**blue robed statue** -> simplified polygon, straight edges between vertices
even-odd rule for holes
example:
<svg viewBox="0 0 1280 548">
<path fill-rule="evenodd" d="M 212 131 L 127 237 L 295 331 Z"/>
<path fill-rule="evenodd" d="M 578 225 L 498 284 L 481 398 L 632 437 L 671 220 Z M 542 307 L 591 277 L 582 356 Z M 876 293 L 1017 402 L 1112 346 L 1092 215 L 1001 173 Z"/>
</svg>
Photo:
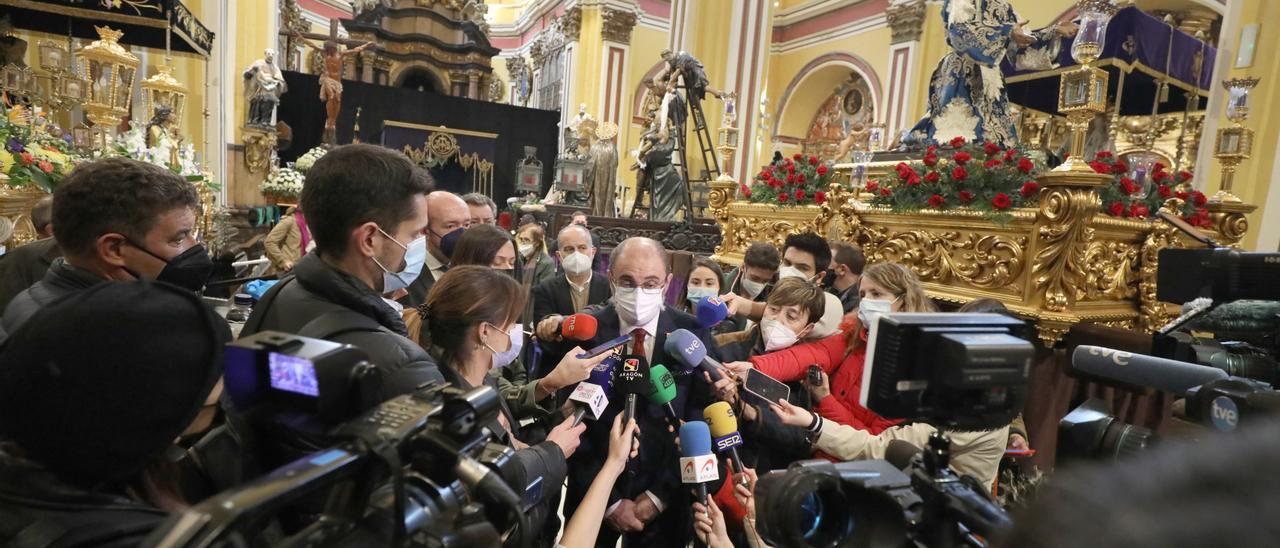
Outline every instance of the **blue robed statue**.
<svg viewBox="0 0 1280 548">
<path fill-rule="evenodd" d="M 1074 36 L 1076 24 L 1064 23 L 1033 31 L 1025 29 L 1027 21 L 1020 19 L 1007 0 L 946 0 L 942 12 L 950 52 L 943 57 L 930 79 L 928 113 L 902 140 L 907 148 L 922 148 L 927 145 L 947 142 L 958 136 L 970 141 L 989 141 L 1009 146 L 1017 146 L 1017 132 L 1015 120 L 1010 110 L 1000 65 L 1007 55 L 1018 69 L 1048 70 L 1053 67 L 1064 37 Z"/>
</svg>

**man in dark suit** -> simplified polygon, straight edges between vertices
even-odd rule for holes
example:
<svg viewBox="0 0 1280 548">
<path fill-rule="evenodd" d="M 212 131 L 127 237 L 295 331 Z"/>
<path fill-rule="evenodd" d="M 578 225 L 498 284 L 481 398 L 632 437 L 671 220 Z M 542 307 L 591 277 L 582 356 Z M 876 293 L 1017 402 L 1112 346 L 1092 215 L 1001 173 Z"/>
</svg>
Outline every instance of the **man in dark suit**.
<svg viewBox="0 0 1280 548">
<path fill-rule="evenodd" d="M 588 306 L 603 304 L 611 295 L 608 278 L 595 275 L 591 267 L 597 251 L 591 240 L 589 231 L 581 225 L 571 224 L 562 229 L 556 239 L 563 276 L 557 276 L 538 285 L 532 290 L 533 318 L 538 324 L 538 335 L 543 340 L 552 340 L 562 317 L 581 312 Z"/>
<path fill-rule="evenodd" d="M 670 402 L 679 419 L 702 420 L 703 409 L 711 402 L 711 390 L 698 370 L 688 372 L 664 350 L 667 334 L 678 329 L 686 329 L 696 334 L 716 357 L 711 331 L 699 325 L 695 317 L 664 305 L 663 296 L 670 280 L 665 249 L 656 241 L 635 236 L 620 243 L 610 257 L 609 279 L 614 295 L 611 303 L 591 314 L 598 320 L 597 336 L 583 347 L 592 347 L 624 334 L 631 334 L 634 339 L 623 348 L 626 353 L 646 356 L 649 364 L 663 364 L 674 372 L 678 396 Z M 636 418 L 641 432 L 639 455 L 628 464 L 628 471 L 612 494 L 606 512 L 606 524 L 599 536 L 597 546 L 614 546 L 619 533 L 627 534 L 627 542 L 682 543 L 692 535 L 691 495 L 680 481 L 677 450 L 662 407 L 652 405 L 642 395 L 636 405 Z M 571 460 L 565 514 L 571 516 L 594 478 L 599 473 L 608 451 L 610 428 L 615 416 L 623 409 L 624 396 L 616 391 L 608 408 L 598 420 L 590 423 L 578 451 Z"/>
<path fill-rule="evenodd" d="M 598 234 L 591 232 L 588 223 L 588 217 L 586 213 L 581 211 L 576 211 L 571 214 L 571 225 L 576 225 L 587 229 L 590 235 L 591 245 L 598 249 L 600 245 L 600 238 Z M 554 253 L 558 251 L 558 240 L 552 240 L 548 246 L 548 253 Z M 599 262 L 600 257 L 597 255 L 593 257 L 591 265 L 592 270 L 598 270 L 601 268 Z"/>
<path fill-rule="evenodd" d="M 435 281 L 446 271 L 449 263 L 449 255 L 461 232 L 469 227 L 471 215 L 467 203 L 455 194 L 445 191 L 435 191 L 428 195 L 427 202 L 429 223 L 427 229 L 428 254 L 420 274 L 407 289 L 407 294 L 397 300 L 406 307 L 415 307 L 425 302 L 426 297 Z M 446 239 L 450 240 L 450 244 L 444 244 Z"/>
<path fill-rule="evenodd" d="M 62 257 L 62 251 L 53 237 L 52 212 L 52 197 L 44 197 L 32 207 L 30 218 L 36 231 L 37 240 L 11 250 L 0 257 L 0 313 L 4 310 L 15 296 L 42 279 L 56 258 Z"/>
</svg>

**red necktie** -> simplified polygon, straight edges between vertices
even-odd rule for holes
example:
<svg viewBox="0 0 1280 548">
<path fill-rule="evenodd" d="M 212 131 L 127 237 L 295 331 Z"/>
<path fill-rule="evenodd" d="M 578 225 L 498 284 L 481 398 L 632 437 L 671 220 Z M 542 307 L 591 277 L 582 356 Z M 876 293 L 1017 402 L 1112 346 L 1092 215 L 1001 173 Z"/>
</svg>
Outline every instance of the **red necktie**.
<svg viewBox="0 0 1280 548">
<path fill-rule="evenodd" d="M 647 359 L 648 358 L 646 353 L 644 344 L 645 340 L 645 330 L 638 328 L 632 331 L 633 346 L 632 347 L 632 354 L 643 356 Z"/>
</svg>

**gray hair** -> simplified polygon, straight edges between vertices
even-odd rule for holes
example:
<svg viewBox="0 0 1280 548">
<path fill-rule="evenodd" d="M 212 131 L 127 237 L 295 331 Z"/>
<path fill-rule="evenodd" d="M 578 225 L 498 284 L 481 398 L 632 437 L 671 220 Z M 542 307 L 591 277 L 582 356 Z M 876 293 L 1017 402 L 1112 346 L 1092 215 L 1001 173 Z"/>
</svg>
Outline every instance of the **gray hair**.
<svg viewBox="0 0 1280 548">
<path fill-rule="evenodd" d="M 557 243 L 559 243 L 561 238 L 567 231 L 575 229 L 581 230 L 589 243 L 593 245 L 590 230 L 581 225 L 571 223 L 563 227 L 557 234 Z"/>
<path fill-rule="evenodd" d="M 462 200 L 469 205 L 476 206 L 484 205 L 489 207 L 496 217 L 498 214 L 499 210 L 493 199 L 481 193 L 475 192 L 461 196 Z"/>
</svg>

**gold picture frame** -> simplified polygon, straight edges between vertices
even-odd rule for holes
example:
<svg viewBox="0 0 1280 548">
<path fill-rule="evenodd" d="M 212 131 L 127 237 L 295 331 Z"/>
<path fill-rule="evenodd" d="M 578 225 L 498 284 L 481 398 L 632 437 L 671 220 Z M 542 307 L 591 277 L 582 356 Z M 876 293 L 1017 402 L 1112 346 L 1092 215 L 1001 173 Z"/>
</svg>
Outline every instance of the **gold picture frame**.
<svg viewBox="0 0 1280 548">
<path fill-rule="evenodd" d="M 1239 126 L 1218 129 L 1214 147 L 1214 156 L 1220 159 L 1234 159 L 1241 160 L 1250 158 L 1252 149 L 1253 131 L 1247 128 Z"/>
</svg>

